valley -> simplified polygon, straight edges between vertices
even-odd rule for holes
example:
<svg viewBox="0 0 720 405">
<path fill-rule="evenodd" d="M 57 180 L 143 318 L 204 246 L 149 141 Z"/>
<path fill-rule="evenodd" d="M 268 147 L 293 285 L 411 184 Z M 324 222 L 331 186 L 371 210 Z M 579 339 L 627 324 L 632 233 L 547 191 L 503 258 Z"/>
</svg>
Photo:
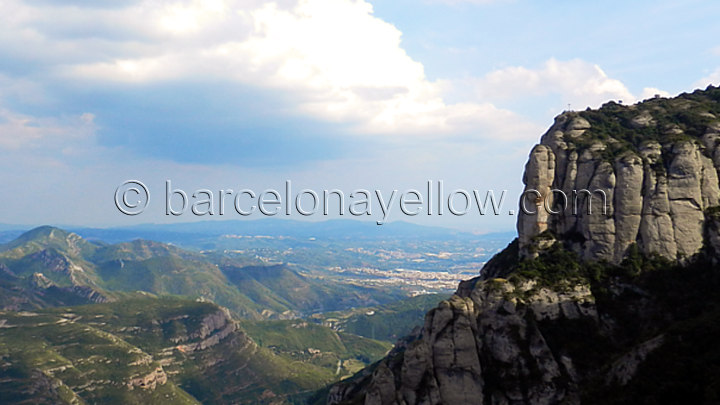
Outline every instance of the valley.
<svg viewBox="0 0 720 405">
<path fill-rule="evenodd" d="M 306 403 L 327 385 L 349 377 L 385 356 L 396 341 L 423 323 L 424 314 L 451 293 L 459 280 L 472 277 L 484 254 L 468 242 L 453 249 L 440 243 L 403 243 L 361 238 L 357 241 L 338 239 L 321 240 L 278 235 L 238 237 L 198 235 L 195 243 L 188 234 L 169 243 L 137 238 L 113 243 L 46 225 L 23 233 L 0 246 L 0 397 L 6 402 L 92 403 Z M 492 251 L 496 246 L 490 241 L 485 249 Z"/>
</svg>

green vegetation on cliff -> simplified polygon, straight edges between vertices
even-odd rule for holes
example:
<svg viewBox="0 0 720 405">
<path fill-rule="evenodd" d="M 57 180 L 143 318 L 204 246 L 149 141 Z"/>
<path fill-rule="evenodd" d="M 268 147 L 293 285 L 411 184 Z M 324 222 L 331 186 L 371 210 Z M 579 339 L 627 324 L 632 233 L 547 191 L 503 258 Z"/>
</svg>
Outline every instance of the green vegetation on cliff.
<svg viewBox="0 0 720 405">
<path fill-rule="evenodd" d="M 626 150 L 633 150 L 637 152 L 642 145 L 648 142 L 670 143 L 684 140 L 697 141 L 703 136 L 709 126 L 720 123 L 720 88 L 711 86 L 704 90 L 697 90 L 692 93 L 684 93 L 674 98 L 653 98 L 634 105 L 625 105 L 612 102 L 607 103 L 597 110 L 588 109 L 574 114 L 585 119 L 590 123 L 590 127 L 582 137 L 565 139 L 576 144 L 580 149 L 584 149 L 596 141 L 606 142 L 611 150 L 607 151 L 614 157 Z"/>
</svg>

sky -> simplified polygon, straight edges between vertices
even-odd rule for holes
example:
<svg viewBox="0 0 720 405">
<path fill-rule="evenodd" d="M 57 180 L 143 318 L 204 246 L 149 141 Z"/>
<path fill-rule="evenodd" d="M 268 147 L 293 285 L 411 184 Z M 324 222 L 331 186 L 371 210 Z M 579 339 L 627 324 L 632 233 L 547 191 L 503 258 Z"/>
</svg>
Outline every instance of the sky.
<svg viewBox="0 0 720 405">
<path fill-rule="evenodd" d="M 429 179 L 436 193 L 439 180 L 446 192 L 465 190 L 470 197 L 507 193 L 501 212 L 481 215 L 470 206 L 466 215 L 427 215 L 427 194 L 419 216 L 403 215 L 399 206 L 383 219 L 449 227 L 480 233 L 514 230 L 516 217 L 511 214 L 522 188 L 522 172 L 530 149 L 562 110 L 594 108 L 612 99 L 632 103 L 657 95 L 670 96 L 720 82 L 720 3 L 712 1 L 607 1 L 603 2 L 496 0 L 203 0 L 175 1 L 3 0 L 0 11 L 0 223 L 30 225 L 122 226 L 140 223 L 166 223 L 201 220 L 262 218 L 258 210 L 246 218 L 234 211 L 232 194 L 222 216 L 218 209 L 220 190 L 283 191 L 289 180 L 293 190 L 342 190 L 349 202 L 354 190 L 370 190 L 372 214 L 343 217 L 377 221 L 384 218 L 375 189 L 388 201 L 393 191 L 426 190 Z M 124 215 L 115 204 L 123 182 L 140 180 L 149 192 L 149 201 L 130 189 L 125 202 L 145 209 L 137 215 Z M 178 215 L 167 215 L 167 182 L 188 195 L 188 209 Z M 191 203 L 210 198 L 201 188 L 213 192 L 213 216 L 207 204 L 192 213 Z M 182 196 L 171 193 L 171 209 L 180 211 Z M 293 211 L 291 219 L 323 220 L 321 213 L 305 217 Z M 463 194 L 454 194 L 456 206 L 463 206 Z M 251 207 L 250 193 L 240 205 Z M 303 195 L 305 205 L 313 196 Z"/>
</svg>

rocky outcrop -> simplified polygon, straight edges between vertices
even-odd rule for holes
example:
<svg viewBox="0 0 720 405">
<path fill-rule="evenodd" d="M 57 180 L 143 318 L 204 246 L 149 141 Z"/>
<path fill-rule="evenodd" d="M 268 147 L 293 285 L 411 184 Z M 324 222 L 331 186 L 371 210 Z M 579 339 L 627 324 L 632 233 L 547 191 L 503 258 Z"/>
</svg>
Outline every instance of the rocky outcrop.
<svg viewBox="0 0 720 405">
<path fill-rule="evenodd" d="M 45 292 L 55 291 L 69 294 L 89 303 L 106 303 L 112 300 L 101 292 L 89 286 L 77 285 L 69 287 L 62 287 L 58 286 L 51 280 L 42 273 L 36 272 L 30 278 L 30 285 L 37 290 L 45 290 Z"/>
<path fill-rule="evenodd" d="M 36 272 L 31 276 L 30 281 L 31 285 L 35 288 L 46 289 L 55 286 L 55 284 L 42 273 Z"/>
<path fill-rule="evenodd" d="M 165 372 L 162 367 L 157 367 L 148 374 L 132 378 L 127 384 L 127 388 L 131 390 L 135 388 L 139 388 L 147 390 L 155 390 L 158 385 L 163 385 L 168 382 L 167 376 Z"/>
<path fill-rule="evenodd" d="M 71 258 L 55 249 L 50 248 L 38 251 L 27 256 L 27 260 L 40 264 L 48 274 L 56 273 L 62 276 L 63 284 L 72 286 L 87 285 L 95 286 L 92 274 L 88 274 L 83 267 L 79 265 Z"/>
<path fill-rule="evenodd" d="M 105 303 L 113 301 L 113 300 L 105 295 L 101 292 L 91 287 L 87 286 L 73 286 L 71 289 L 73 293 L 77 296 L 86 300 L 91 303 Z"/>
<path fill-rule="evenodd" d="M 387 357 L 354 377 L 334 385 L 327 396 L 327 404 L 406 405 L 423 404 L 625 404 L 642 403 L 651 394 L 660 403 L 712 403 L 706 398 L 715 398 L 717 388 L 705 389 L 708 372 L 695 370 L 716 370 L 713 360 L 718 353 L 715 337 L 719 331 L 720 300 L 714 292 L 720 287 L 720 275 L 704 263 L 692 270 L 658 269 L 643 275 L 641 282 L 634 283 L 612 278 L 599 287 L 565 280 L 554 286 L 520 279 L 475 279 L 464 282 L 454 296 L 427 313 L 422 331 L 400 341 Z M 676 286 L 681 292 L 668 291 L 663 282 Z M 664 400 L 666 395 L 676 395 L 674 399 Z M 703 298 L 687 296 L 694 293 Z"/>
<path fill-rule="evenodd" d="M 703 233 L 707 210 L 720 204 L 718 173 L 720 166 L 720 120 L 689 102 L 651 100 L 642 104 L 628 107 L 612 105 L 597 112 L 567 112 L 560 115 L 530 154 L 524 176 L 525 191 L 521 200 L 521 214 L 517 224 L 521 257 L 533 257 L 548 244 L 548 238 L 538 238 L 547 231 L 570 246 L 586 260 L 604 260 L 617 264 L 625 257 L 630 246 L 636 244 L 644 254 L 657 254 L 672 260 L 694 255 L 702 249 Z M 658 121 L 670 119 L 680 113 L 688 115 L 691 110 L 697 117 L 697 124 L 669 124 L 659 127 Z M 604 117 L 614 126 L 608 130 Z M 599 122 L 597 129 L 590 120 Z"/>
<path fill-rule="evenodd" d="M 637 372 L 638 367 L 647 357 L 650 353 L 660 347 L 664 342 L 664 336 L 660 335 L 641 344 L 634 348 L 628 353 L 613 363 L 611 369 L 606 378 L 606 384 L 618 383 L 621 385 L 625 385 L 630 382 Z"/>
<path fill-rule="evenodd" d="M 611 103 L 599 111 L 567 112 L 559 116 L 530 154 L 523 179 L 526 189 L 520 201 L 521 214 L 517 220 L 518 238 L 483 267 L 480 277 L 462 282 L 454 296 L 426 314 L 424 326 L 417 334 L 401 340 L 384 360 L 329 389 L 327 404 L 405 405 L 422 404 L 479 404 L 512 405 L 529 404 L 706 403 L 720 395 L 715 388 L 706 391 L 702 374 L 694 374 L 697 358 L 716 351 L 716 339 L 706 334 L 718 332 L 720 274 L 715 267 L 720 261 L 720 194 L 718 179 L 720 164 L 720 121 L 709 110 L 720 111 L 720 89 L 711 88 L 675 99 L 656 99 L 630 107 Z M 655 271 L 636 271 L 643 262 Z M 622 263 L 630 252 L 645 253 L 631 256 L 633 260 Z"/>
<path fill-rule="evenodd" d="M 395 354 L 382 361 L 364 383 L 366 387 L 362 389 L 365 404 L 474 404 L 481 403 L 506 404 L 522 404 L 578 403 L 575 387 L 578 377 L 572 358 L 556 352 L 549 345 L 543 323 L 582 320 L 598 325 L 599 320 L 593 297 L 588 288 L 579 285 L 560 293 L 528 282 L 518 286 L 500 279 L 480 284 L 467 295 L 457 294 L 427 314 L 422 334 L 410 342 L 395 349 Z M 328 404 L 337 404 L 357 395 L 357 388 L 351 382 L 334 386 L 329 395 Z"/>
<path fill-rule="evenodd" d="M 237 326 L 231 318 L 227 309 L 223 308 L 203 318 L 197 330 L 190 334 L 173 339 L 174 341 L 181 342 L 194 341 L 190 343 L 180 344 L 173 348 L 185 353 L 189 353 L 207 349 L 214 346 L 237 330 Z"/>
</svg>

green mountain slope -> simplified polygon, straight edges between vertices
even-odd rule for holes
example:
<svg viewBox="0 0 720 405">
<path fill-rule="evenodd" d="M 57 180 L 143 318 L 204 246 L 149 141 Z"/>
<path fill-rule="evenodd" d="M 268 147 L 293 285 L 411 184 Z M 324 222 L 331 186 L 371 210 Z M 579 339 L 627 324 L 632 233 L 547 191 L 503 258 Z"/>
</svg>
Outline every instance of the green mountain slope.
<svg viewBox="0 0 720 405">
<path fill-rule="evenodd" d="M 293 313 L 304 314 L 332 311 L 344 308 L 387 302 L 402 298 L 401 294 L 382 290 L 352 285 L 346 285 L 330 280 L 319 280 L 303 276 L 286 265 L 260 266 L 240 266 L 226 262 L 220 266 L 223 272 L 232 283 L 243 293 L 256 302 L 277 313 L 288 315 Z"/>
<path fill-rule="evenodd" d="M 0 331 L 0 354 L 3 364 L 0 369 L 4 377 L 0 386 L 0 396 L 4 403 L 27 402 L 39 403 L 45 401 L 52 403 L 92 402 L 117 403 L 198 403 L 194 399 L 171 382 L 164 382 L 165 376 L 160 365 L 140 349 L 113 335 L 90 325 L 76 322 L 77 316 L 71 313 L 57 314 L 20 312 L 16 313 L 0 312 L 3 325 Z M 133 378 L 147 378 L 154 386 L 150 389 L 133 385 Z"/>
<path fill-rule="evenodd" d="M 34 229 L 23 234 L 16 239 L 0 247 L 0 261 L 16 275 L 22 277 L 29 277 L 36 273 L 41 273 L 55 284 L 62 286 L 68 286 L 83 285 L 97 288 L 100 282 L 93 264 L 87 259 L 94 254 L 98 246 L 83 239 L 78 235 L 56 228 L 44 226 Z"/>
<path fill-rule="evenodd" d="M 33 253 L 50 248 L 67 253 L 71 257 L 75 258 L 88 257 L 94 253 L 98 246 L 84 239 L 78 235 L 61 229 L 49 226 L 42 226 L 33 229 L 22 234 L 14 240 L 4 245 L 0 246 L 0 252 L 3 252 L 3 256 L 18 258 Z"/>
<path fill-rule="evenodd" d="M 301 403 L 319 389 L 348 376 L 384 356 L 392 344 L 338 331 L 306 320 L 260 322 L 261 317 L 297 316 L 304 313 L 394 299 L 380 290 L 344 285 L 304 276 L 287 266 L 243 266 L 243 260 L 185 251 L 171 245 L 140 240 L 112 245 L 88 242 L 71 233 L 45 226 L 27 233 L 0 248 L 0 396 L 3 403 Z M 241 325 L 231 319 L 230 312 L 244 318 Z"/>
<path fill-rule="evenodd" d="M 197 400 L 204 403 L 270 403 L 299 401 L 308 394 L 339 378 L 322 365 L 300 362 L 257 345 L 244 333 L 225 311 L 213 304 L 174 298 L 139 297 L 112 303 L 49 309 L 31 312 L 0 311 L 0 396 L 4 403 L 35 402 L 70 403 L 74 401 L 92 403 L 193 403 Z M 388 346 L 375 342 L 358 342 L 351 337 L 347 339 L 347 348 L 335 351 L 345 356 L 383 356 Z M 322 328 L 314 326 L 316 333 L 323 334 Z"/>
<path fill-rule="evenodd" d="M 382 341 L 394 342 L 398 339 L 411 333 L 414 328 L 423 325 L 425 314 L 448 296 L 430 294 L 408 298 L 380 306 L 360 308 L 343 311 L 328 312 L 308 317 L 312 321 L 327 326 L 335 330 Z"/>
<path fill-rule="evenodd" d="M 107 261 L 97 263 L 98 273 L 102 280 L 102 287 L 112 291 L 131 291 L 140 290 L 162 295 L 167 294 L 182 295 L 190 297 L 201 297 L 232 309 L 237 314 L 244 317 L 258 318 L 260 306 L 237 290 L 213 264 L 201 260 L 185 259 L 176 254 L 172 253 L 167 255 L 151 257 L 146 259 L 142 256 L 137 259 L 130 258 Z"/>
<path fill-rule="evenodd" d="M 143 291 L 161 295 L 168 294 L 181 295 L 215 302 L 230 309 L 238 316 L 252 319 L 271 318 L 293 318 L 306 314 L 389 302 L 403 297 L 401 292 L 343 284 L 337 281 L 305 277 L 286 265 L 266 266 L 247 266 L 247 259 L 191 252 L 163 243 L 140 240 L 109 245 L 89 242 L 75 234 L 51 227 L 40 227 L 23 234 L 15 240 L 0 246 L 0 264 L 7 270 L 5 279 L 0 278 L 0 288 L 7 292 L 6 298 L 0 297 L 0 308 L 15 309 L 28 309 L 56 305 L 69 305 L 118 299 L 126 292 Z"/>
<path fill-rule="evenodd" d="M 339 333 L 329 328 L 302 320 L 249 321 L 243 320 L 240 325 L 259 345 L 270 349 L 275 353 L 291 361 L 312 365 L 322 368 L 330 379 L 336 379 L 350 376 L 369 364 L 382 358 L 392 347 L 392 343 L 373 340 L 359 336 L 345 333 Z"/>
</svg>

